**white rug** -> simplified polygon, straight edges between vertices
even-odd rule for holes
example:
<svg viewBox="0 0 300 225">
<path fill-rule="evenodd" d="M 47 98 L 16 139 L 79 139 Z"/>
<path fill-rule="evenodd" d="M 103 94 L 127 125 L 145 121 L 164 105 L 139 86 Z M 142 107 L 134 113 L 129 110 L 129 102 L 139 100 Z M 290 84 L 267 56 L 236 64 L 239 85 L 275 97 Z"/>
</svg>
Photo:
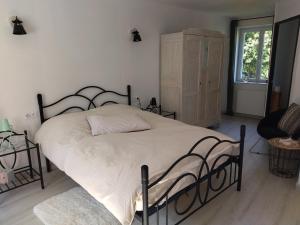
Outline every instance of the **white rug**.
<svg viewBox="0 0 300 225">
<path fill-rule="evenodd" d="M 119 221 L 101 204 L 86 192 L 83 188 L 79 187 L 74 188 L 61 194 L 55 196 L 35 206 L 33 210 L 35 215 L 46 225 L 120 225 Z M 139 221 L 134 221 L 133 225 L 140 225 Z"/>
</svg>

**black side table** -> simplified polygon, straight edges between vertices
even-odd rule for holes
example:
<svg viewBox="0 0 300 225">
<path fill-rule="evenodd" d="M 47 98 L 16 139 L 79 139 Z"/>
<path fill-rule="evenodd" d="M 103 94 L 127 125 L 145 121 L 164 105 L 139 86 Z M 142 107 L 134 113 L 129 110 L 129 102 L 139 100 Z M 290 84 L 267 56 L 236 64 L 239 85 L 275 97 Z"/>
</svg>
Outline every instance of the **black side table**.
<svg viewBox="0 0 300 225">
<path fill-rule="evenodd" d="M 164 117 L 172 117 L 175 121 L 176 117 L 176 112 L 170 112 L 162 110 L 162 109 L 161 105 L 157 106 L 153 106 L 150 105 L 146 108 L 141 110 L 143 110 L 158 114 Z"/>
<path fill-rule="evenodd" d="M 14 157 L 14 163 L 21 152 L 26 152 L 27 154 L 28 164 L 20 168 L 8 168 L 13 170 L 14 176 L 13 180 L 6 184 L 0 184 L 0 194 L 7 192 L 26 185 L 38 181 L 40 181 L 41 188 L 44 189 L 44 182 L 41 163 L 41 158 L 40 154 L 39 145 L 29 140 L 27 135 L 27 131 L 24 131 L 24 134 L 20 134 L 13 132 L 8 136 L 0 139 L 4 142 L 10 143 L 12 147 L 9 149 L 0 149 L 0 159 L 2 159 L 7 156 Z M 36 170 L 32 164 L 33 159 L 32 154 L 36 153 L 38 164 Z M 20 136 L 20 142 L 17 147 L 11 140 L 12 138 Z M 0 168 L 6 169 L 2 162 L 0 161 Z"/>
</svg>

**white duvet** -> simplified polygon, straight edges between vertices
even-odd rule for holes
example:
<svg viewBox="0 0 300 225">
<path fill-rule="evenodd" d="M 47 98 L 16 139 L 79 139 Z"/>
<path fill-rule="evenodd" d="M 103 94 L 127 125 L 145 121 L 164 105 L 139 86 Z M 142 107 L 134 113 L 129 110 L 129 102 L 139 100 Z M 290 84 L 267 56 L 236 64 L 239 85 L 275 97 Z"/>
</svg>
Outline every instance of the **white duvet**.
<svg viewBox="0 0 300 225">
<path fill-rule="evenodd" d="M 132 107 L 125 105 L 108 105 L 84 112 L 66 114 L 52 118 L 45 122 L 36 134 L 36 142 L 40 143 L 43 152 L 59 169 L 63 171 L 91 194 L 94 198 L 100 202 L 124 225 L 128 225 L 132 223 L 136 210 L 142 210 L 141 185 L 141 166 L 145 164 L 149 166 L 149 177 L 156 177 L 164 171 L 177 159 L 188 152 L 195 142 L 203 137 L 213 135 L 223 139 L 231 139 L 220 133 L 204 128 L 192 126 Z M 120 133 L 92 136 L 86 115 L 98 115 L 116 115 L 137 114 L 151 125 L 151 130 L 127 133 Z M 195 168 L 199 168 L 199 162 L 186 161 L 175 168 L 173 172 L 149 193 L 149 202 L 153 203 L 177 175 L 186 171 L 196 172 Z M 212 160 L 222 153 L 231 153 L 237 149 L 226 143 L 212 153 L 208 159 Z M 204 155 L 215 142 L 207 141 L 197 148 L 196 153 Z M 173 192 L 178 191 L 187 183 L 176 186 Z"/>
</svg>

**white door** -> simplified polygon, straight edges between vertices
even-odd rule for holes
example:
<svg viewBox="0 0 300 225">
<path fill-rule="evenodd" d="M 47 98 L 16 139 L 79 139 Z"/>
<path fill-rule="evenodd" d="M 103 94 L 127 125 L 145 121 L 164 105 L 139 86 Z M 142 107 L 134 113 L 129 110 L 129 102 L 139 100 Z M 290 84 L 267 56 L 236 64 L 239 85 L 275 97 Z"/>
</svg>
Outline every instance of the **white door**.
<svg viewBox="0 0 300 225">
<path fill-rule="evenodd" d="M 207 48 L 208 53 L 207 57 L 206 90 L 206 94 L 205 115 L 207 123 L 207 126 L 213 125 L 220 122 L 221 111 L 220 110 L 220 101 L 221 77 L 223 66 L 223 54 L 224 38 L 209 38 L 208 41 L 208 50 Z"/>
<path fill-rule="evenodd" d="M 201 48 L 201 43 L 202 39 L 201 36 L 193 35 L 184 35 L 183 58 L 183 72 L 182 89 L 183 87 L 182 94 L 182 116 L 181 120 L 184 122 L 195 125 L 198 125 L 198 105 L 202 103 L 199 102 L 199 82 L 200 84 L 199 76 L 200 72 Z"/>
</svg>

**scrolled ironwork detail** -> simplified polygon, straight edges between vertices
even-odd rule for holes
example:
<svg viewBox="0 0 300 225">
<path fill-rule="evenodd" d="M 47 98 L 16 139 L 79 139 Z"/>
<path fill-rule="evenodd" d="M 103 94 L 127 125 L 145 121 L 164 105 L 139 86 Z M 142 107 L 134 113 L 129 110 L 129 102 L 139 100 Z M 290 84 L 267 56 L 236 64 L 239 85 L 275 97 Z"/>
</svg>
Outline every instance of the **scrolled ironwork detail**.
<svg viewBox="0 0 300 225">
<path fill-rule="evenodd" d="M 194 158 L 194 160 L 199 160 L 199 166 L 196 171 L 186 172 L 174 179 L 167 189 L 157 199 L 151 206 L 147 207 L 147 212 L 143 211 L 143 218 L 157 212 L 159 208 L 164 208 L 168 209 L 169 202 L 174 201 L 174 207 L 176 214 L 182 217 L 176 224 L 179 224 L 199 209 L 215 198 L 231 186 L 237 183 L 237 190 L 240 191 L 243 153 L 245 133 L 245 127 L 244 124 L 241 128 L 241 141 L 222 140 L 214 136 L 208 136 L 203 138 L 196 142 L 188 152 L 188 153 L 179 158 L 160 176 L 150 183 L 142 183 L 144 190 L 148 192 L 171 173 L 177 165 L 187 158 Z M 227 154 L 221 154 L 211 161 L 210 157 L 213 151 L 217 149 L 221 145 L 226 143 L 233 146 L 240 145 L 240 153 L 235 155 Z M 211 140 L 215 141 L 204 156 L 195 153 L 196 148 L 205 141 L 211 141 Z M 191 190 L 195 190 L 190 197 L 183 208 L 179 203 L 184 193 L 188 193 Z M 189 183 L 182 186 L 180 191 L 174 194 L 172 192 L 179 183 L 185 181 L 189 178 Z M 148 221 L 143 219 L 144 225 L 148 225 Z M 216 185 L 213 181 L 218 181 Z M 178 209 L 180 205 L 183 209 Z M 146 171 L 142 169 L 142 173 Z M 167 217 L 165 221 L 169 221 Z M 147 168 L 147 175 L 148 173 L 148 166 Z"/>
<path fill-rule="evenodd" d="M 112 94 L 113 96 L 126 97 L 128 105 L 131 105 L 131 88 L 129 84 L 127 87 L 127 93 L 125 94 L 120 93 L 115 91 L 107 90 L 101 87 L 97 86 L 89 86 L 82 88 L 74 93 L 74 94 L 67 95 L 54 102 L 50 104 L 46 105 L 43 104 L 43 99 L 41 94 L 37 95 L 39 107 L 41 123 L 52 117 L 60 115 L 74 109 L 82 111 L 84 111 L 88 110 L 92 108 L 96 108 L 97 106 L 96 102 L 95 102 L 97 98 L 105 94 Z M 44 110 L 54 106 L 66 100 L 74 97 L 79 98 L 84 100 L 88 103 L 87 107 L 78 106 L 78 105 L 73 106 L 69 107 L 54 115 L 47 118 L 46 118 L 44 114 Z M 99 91 L 92 97 L 85 96 L 83 92 L 90 89 L 96 89 Z M 108 99 L 107 98 L 104 102 L 99 105 L 99 106 L 103 106 L 107 104 L 118 104 L 116 101 Z"/>
</svg>

